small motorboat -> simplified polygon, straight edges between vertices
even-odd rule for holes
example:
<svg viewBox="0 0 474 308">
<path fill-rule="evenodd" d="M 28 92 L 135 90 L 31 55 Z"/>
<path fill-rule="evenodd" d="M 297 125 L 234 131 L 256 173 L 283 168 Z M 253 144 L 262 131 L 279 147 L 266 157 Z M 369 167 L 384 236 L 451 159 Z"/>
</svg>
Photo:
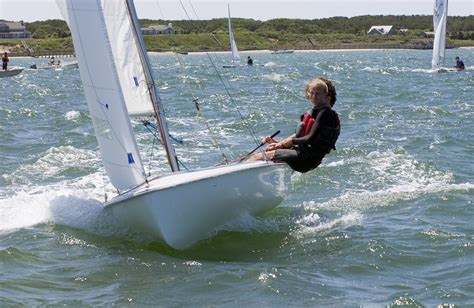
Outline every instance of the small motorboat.
<svg viewBox="0 0 474 308">
<path fill-rule="evenodd" d="M 24 69 L 25 68 L 19 67 L 13 67 L 6 70 L 0 70 L 0 77 L 11 77 L 20 74 Z"/>
<path fill-rule="evenodd" d="M 40 65 L 32 64 L 30 67 L 30 69 L 39 69 L 56 70 L 61 69 L 78 68 L 78 63 L 77 61 L 73 61 L 63 62 L 58 61 L 53 63 L 52 62 L 48 62 L 50 63 L 44 65 Z"/>
<path fill-rule="evenodd" d="M 272 51 L 272 54 L 289 54 L 294 53 L 294 50 L 283 49 L 281 50 L 276 50 Z"/>
</svg>

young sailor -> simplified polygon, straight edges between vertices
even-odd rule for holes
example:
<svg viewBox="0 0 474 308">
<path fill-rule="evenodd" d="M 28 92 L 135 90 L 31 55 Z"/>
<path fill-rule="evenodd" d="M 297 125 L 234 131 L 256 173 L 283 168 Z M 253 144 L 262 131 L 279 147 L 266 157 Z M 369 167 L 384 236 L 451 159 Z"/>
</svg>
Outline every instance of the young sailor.
<svg viewBox="0 0 474 308">
<path fill-rule="evenodd" d="M 247 58 L 247 64 L 248 66 L 252 66 L 253 64 L 253 60 L 249 55 Z"/>
<path fill-rule="evenodd" d="M 335 144 L 338 138 L 340 131 L 340 123 L 338 115 L 331 107 L 331 101 L 335 102 L 335 89 L 329 81 L 333 96 L 329 96 L 328 86 L 324 80 L 317 78 L 308 82 L 305 87 L 306 98 L 310 99 L 313 109 L 302 116 L 302 121 L 298 128 L 297 134 L 294 134 L 279 142 L 269 137 L 264 138 L 264 142 L 270 143 L 265 152 L 265 156 L 269 159 L 275 161 L 285 161 L 293 170 L 304 173 L 316 168 L 321 162 L 325 155 L 335 148 Z M 251 159 L 263 160 L 264 156 L 260 153 L 256 153 Z"/>
<path fill-rule="evenodd" d="M 459 71 L 461 71 L 465 69 L 465 66 L 462 60 L 460 60 L 459 56 L 456 56 L 455 59 L 456 63 L 454 67 L 455 68 Z"/>
</svg>

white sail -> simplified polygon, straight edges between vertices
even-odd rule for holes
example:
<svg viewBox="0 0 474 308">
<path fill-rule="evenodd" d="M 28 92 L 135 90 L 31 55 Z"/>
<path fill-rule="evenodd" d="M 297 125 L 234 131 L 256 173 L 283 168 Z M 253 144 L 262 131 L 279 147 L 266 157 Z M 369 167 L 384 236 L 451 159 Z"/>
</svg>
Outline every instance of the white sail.
<svg viewBox="0 0 474 308">
<path fill-rule="evenodd" d="M 444 61 L 445 55 L 446 33 L 447 14 L 448 8 L 448 0 L 435 0 L 434 12 L 433 17 L 433 23 L 435 35 L 433 44 L 432 69 L 438 69 Z"/>
<path fill-rule="evenodd" d="M 235 41 L 234 36 L 232 29 L 231 20 L 230 10 L 230 6 L 228 4 L 228 26 L 230 45 L 232 53 L 232 60 L 234 64 L 238 64 L 240 61 L 240 57 L 238 49 Z"/>
<path fill-rule="evenodd" d="M 123 76 L 121 70 L 141 77 L 132 64 L 119 65 L 114 61 L 112 44 L 133 44 L 133 42 L 118 41 L 125 38 L 127 34 L 121 34 L 116 37 L 110 37 L 108 27 L 113 27 L 119 32 L 128 32 L 130 23 L 122 29 L 114 23 L 124 23 L 124 20 L 112 21 L 115 16 L 113 1 L 109 1 L 104 6 L 100 0 L 83 0 L 79 1 L 67 0 L 57 0 L 62 13 L 69 25 L 72 35 L 84 90 L 106 171 L 113 185 L 119 190 L 126 190 L 145 182 L 145 174 L 130 121 L 126 104 L 126 97 L 130 97 L 129 89 L 122 91 L 121 85 Z M 122 46 L 122 51 L 127 52 L 132 48 L 129 46 Z M 132 54 L 125 53 L 124 58 Z M 107 15 L 107 21 L 103 16 Z"/>
<path fill-rule="evenodd" d="M 126 6 L 119 1 L 102 1 L 102 3 L 107 32 L 110 40 L 118 75 L 124 95 L 128 111 L 131 116 L 149 116 L 154 115 L 154 110 L 140 56 L 135 40 L 130 16 Z"/>
</svg>

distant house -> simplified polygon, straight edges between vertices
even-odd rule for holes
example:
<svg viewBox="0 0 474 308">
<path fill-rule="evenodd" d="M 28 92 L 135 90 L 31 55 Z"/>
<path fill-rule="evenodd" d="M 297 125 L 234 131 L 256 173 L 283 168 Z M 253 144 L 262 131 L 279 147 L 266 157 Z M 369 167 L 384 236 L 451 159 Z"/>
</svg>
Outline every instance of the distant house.
<svg viewBox="0 0 474 308">
<path fill-rule="evenodd" d="M 18 22 L 14 22 L 0 21 L 0 39 L 20 39 L 31 38 L 31 32 L 27 30 L 25 26 L 24 25 L 23 21 Z"/>
<path fill-rule="evenodd" d="M 141 28 L 142 33 L 143 35 L 147 35 L 170 34 L 176 34 L 176 32 L 172 25 L 172 23 L 169 23 L 168 26 L 160 25 L 153 25 L 145 28 Z"/>
<path fill-rule="evenodd" d="M 435 32 L 429 32 L 426 31 L 421 33 L 424 37 L 433 37 L 435 36 Z"/>
<path fill-rule="evenodd" d="M 380 35 L 392 35 L 396 34 L 396 30 L 395 30 L 394 26 L 390 25 L 388 26 L 372 26 L 367 33 L 369 35 L 375 35 L 373 34 Z"/>
</svg>

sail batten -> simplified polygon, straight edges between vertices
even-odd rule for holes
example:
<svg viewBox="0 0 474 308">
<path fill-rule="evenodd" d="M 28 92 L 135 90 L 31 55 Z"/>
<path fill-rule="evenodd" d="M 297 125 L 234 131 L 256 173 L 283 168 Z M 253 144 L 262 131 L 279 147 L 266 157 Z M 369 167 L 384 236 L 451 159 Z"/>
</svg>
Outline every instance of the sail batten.
<svg viewBox="0 0 474 308">
<path fill-rule="evenodd" d="M 445 55 L 446 39 L 446 28 L 447 18 L 448 4 L 448 0 L 435 0 L 433 18 L 433 25 L 435 34 L 433 44 L 432 69 L 439 69 L 444 62 Z"/>
</svg>

